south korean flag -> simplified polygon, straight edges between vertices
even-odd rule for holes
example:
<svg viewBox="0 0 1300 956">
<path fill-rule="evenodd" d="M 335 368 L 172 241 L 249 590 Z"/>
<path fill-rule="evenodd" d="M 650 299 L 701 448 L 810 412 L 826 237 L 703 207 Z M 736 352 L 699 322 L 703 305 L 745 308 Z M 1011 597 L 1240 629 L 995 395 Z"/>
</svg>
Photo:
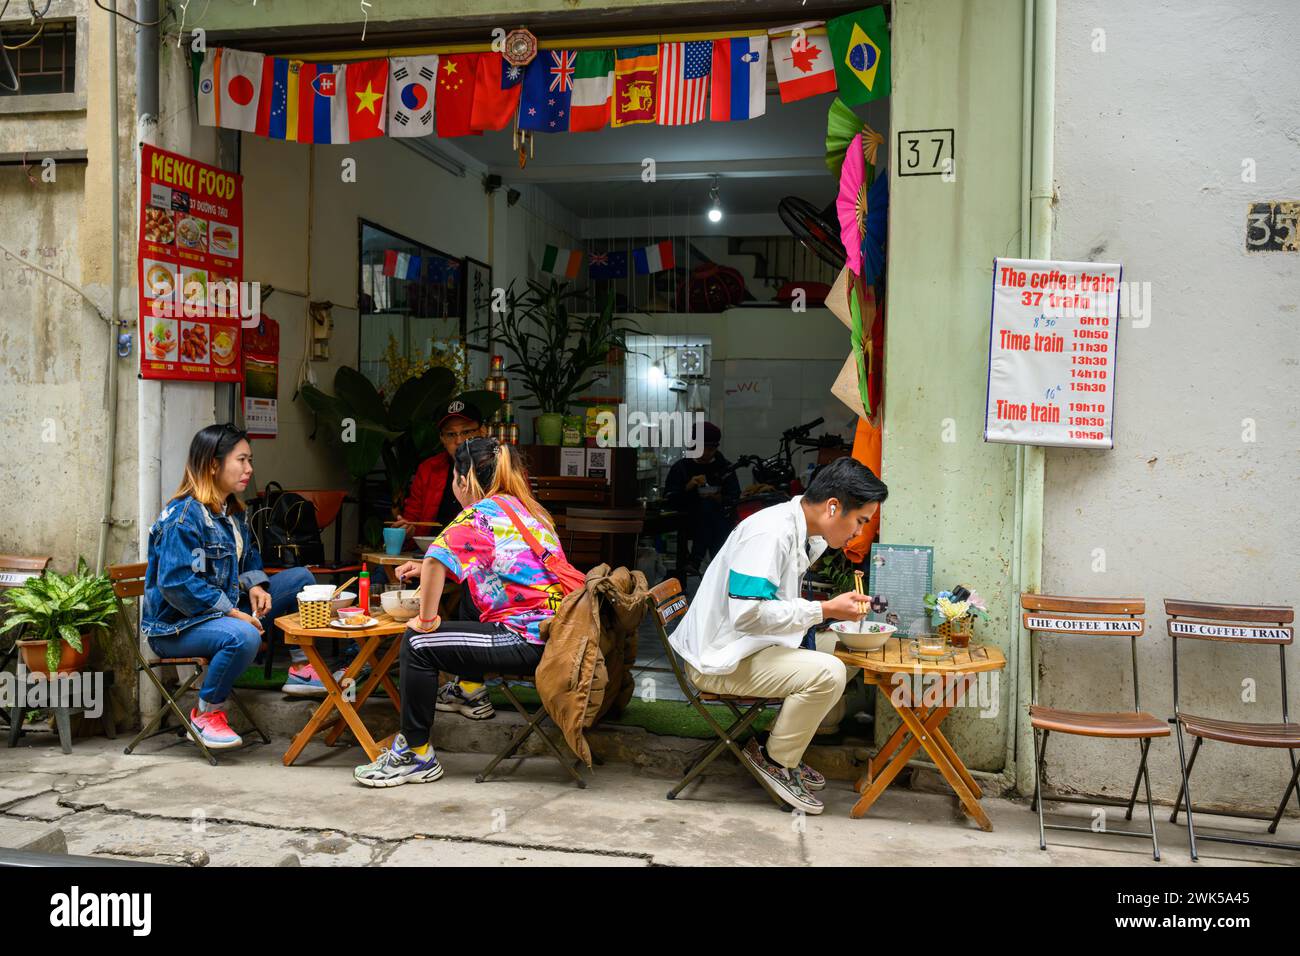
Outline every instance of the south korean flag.
<svg viewBox="0 0 1300 956">
<path fill-rule="evenodd" d="M 434 130 L 435 87 L 438 65 L 438 55 L 414 57 L 395 57 L 390 60 L 388 96 L 388 134 L 393 137 L 417 137 L 431 134 Z"/>
</svg>

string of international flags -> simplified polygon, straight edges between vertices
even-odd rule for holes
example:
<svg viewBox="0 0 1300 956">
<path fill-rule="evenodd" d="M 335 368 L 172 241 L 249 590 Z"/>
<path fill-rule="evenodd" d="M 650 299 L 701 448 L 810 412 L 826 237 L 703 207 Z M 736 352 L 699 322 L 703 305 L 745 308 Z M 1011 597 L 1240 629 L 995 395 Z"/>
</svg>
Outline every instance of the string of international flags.
<svg viewBox="0 0 1300 956">
<path fill-rule="evenodd" d="M 520 129 L 541 132 L 580 132 L 650 123 L 668 126 L 753 119 L 765 113 L 767 61 L 770 52 L 783 104 L 835 91 L 850 106 L 889 95 L 889 35 L 882 6 L 827 20 L 782 27 L 754 36 L 679 41 L 609 49 L 541 49 L 527 66 L 514 65 L 500 52 L 444 53 L 332 63 L 303 61 L 228 48 L 214 48 L 195 63 L 197 111 L 200 123 L 288 141 L 337 145 L 378 137 L 465 136 L 504 128 L 514 120 Z"/>
</svg>

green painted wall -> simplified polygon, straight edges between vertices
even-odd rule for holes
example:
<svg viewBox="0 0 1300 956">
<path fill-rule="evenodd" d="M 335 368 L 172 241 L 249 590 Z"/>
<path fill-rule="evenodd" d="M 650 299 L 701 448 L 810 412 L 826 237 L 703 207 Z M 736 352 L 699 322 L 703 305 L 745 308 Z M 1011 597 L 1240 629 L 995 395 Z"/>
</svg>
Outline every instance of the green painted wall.
<svg viewBox="0 0 1300 956">
<path fill-rule="evenodd" d="M 955 128 L 957 181 L 945 183 L 940 176 L 899 177 L 892 162 L 888 274 L 885 425 L 883 471 L 891 492 L 882 515 L 882 541 L 935 545 L 935 587 L 963 582 L 989 600 L 991 618 L 977 626 L 976 637 L 1008 649 L 1015 448 L 982 442 L 992 258 L 1019 253 L 1021 106 L 1023 39 L 1022 5 L 1004 0 L 895 0 L 893 7 L 893 84 L 890 147 L 894 154 L 900 130 Z M 975 709 L 956 709 L 944 728 L 962 759 L 975 769 L 1003 769 L 1012 680 L 1005 671 L 999 681 L 1000 699 L 997 718 L 979 718 Z M 877 709 L 878 743 L 898 724 L 893 712 L 883 703 Z"/>
</svg>

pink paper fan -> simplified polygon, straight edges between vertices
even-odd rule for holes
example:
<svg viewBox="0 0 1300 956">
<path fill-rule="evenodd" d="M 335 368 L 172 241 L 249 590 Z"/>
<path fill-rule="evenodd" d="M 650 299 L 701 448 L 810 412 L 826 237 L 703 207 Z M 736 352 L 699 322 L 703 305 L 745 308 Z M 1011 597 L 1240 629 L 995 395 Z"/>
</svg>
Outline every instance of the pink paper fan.
<svg viewBox="0 0 1300 956">
<path fill-rule="evenodd" d="M 854 137 L 847 150 L 841 172 L 839 190 L 836 202 L 837 213 L 841 229 L 841 238 L 847 253 L 847 266 L 854 275 L 861 275 L 862 269 L 861 245 L 865 230 L 866 205 L 865 163 L 861 132 Z"/>
</svg>

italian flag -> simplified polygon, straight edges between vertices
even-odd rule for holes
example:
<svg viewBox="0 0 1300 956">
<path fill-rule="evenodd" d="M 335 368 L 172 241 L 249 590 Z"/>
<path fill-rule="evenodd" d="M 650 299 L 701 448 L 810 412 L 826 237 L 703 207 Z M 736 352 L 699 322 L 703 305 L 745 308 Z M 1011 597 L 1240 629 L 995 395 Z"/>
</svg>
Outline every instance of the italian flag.
<svg viewBox="0 0 1300 956">
<path fill-rule="evenodd" d="M 577 277 L 583 253 L 579 250 L 562 249 L 551 245 L 546 245 L 541 266 L 542 271 L 564 276 L 571 279 Z"/>
<path fill-rule="evenodd" d="M 594 131 L 605 127 L 610 120 L 612 91 L 614 82 L 614 54 L 612 50 L 597 51 L 579 51 L 577 55 L 570 110 L 569 132 Z"/>
</svg>

